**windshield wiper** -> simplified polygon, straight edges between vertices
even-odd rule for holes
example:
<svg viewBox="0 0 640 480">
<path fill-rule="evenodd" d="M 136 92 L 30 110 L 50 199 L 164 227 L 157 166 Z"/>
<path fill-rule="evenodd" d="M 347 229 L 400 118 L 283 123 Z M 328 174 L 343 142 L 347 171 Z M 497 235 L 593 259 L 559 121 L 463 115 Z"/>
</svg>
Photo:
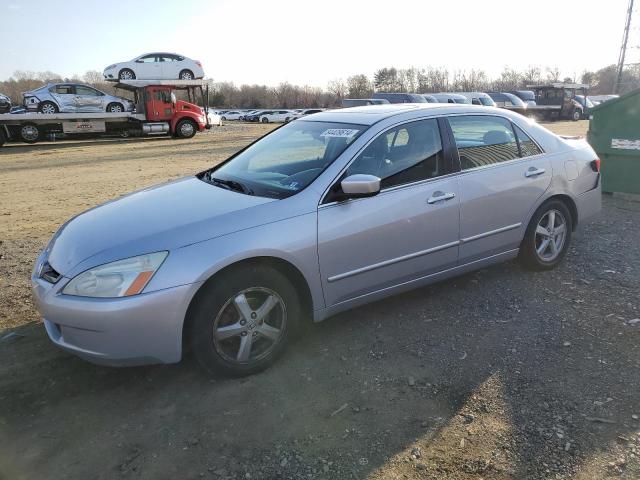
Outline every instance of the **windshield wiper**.
<svg viewBox="0 0 640 480">
<path fill-rule="evenodd" d="M 209 181 L 213 184 L 220 186 L 227 189 L 240 192 L 249 195 L 253 195 L 253 191 L 245 185 L 237 181 L 216 178 L 210 175 L 209 176 Z"/>
</svg>

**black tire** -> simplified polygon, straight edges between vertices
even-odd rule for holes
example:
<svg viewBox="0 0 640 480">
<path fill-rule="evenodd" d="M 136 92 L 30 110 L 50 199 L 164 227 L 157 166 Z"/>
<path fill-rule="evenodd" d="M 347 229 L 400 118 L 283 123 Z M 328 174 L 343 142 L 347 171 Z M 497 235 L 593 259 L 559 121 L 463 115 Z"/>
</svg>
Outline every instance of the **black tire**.
<svg viewBox="0 0 640 480">
<path fill-rule="evenodd" d="M 261 120 L 260 119 L 261 123 L 269 123 L 269 119 L 265 117 L 264 116 Z"/>
<path fill-rule="evenodd" d="M 33 144 L 39 141 L 42 136 L 42 132 L 36 124 L 32 123 L 27 123 L 20 126 L 18 132 L 19 136 L 22 141 L 26 143 Z"/>
<path fill-rule="evenodd" d="M 215 278 L 204 285 L 191 306 L 189 318 L 189 342 L 195 356 L 204 369 L 213 374 L 221 374 L 227 376 L 244 376 L 254 374 L 268 368 L 284 351 L 287 345 L 298 329 L 301 313 L 300 301 L 295 288 L 285 275 L 270 267 L 258 265 L 247 265 L 223 274 L 223 278 Z M 277 341 L 261 335 L 262 321 L 254 315 L 259 309 L 261 301 L 257 297 L 251 308 L 253 321 L 245 322 L 244 332 L 222 340 L 214 340 L 214 334 L 229 308 L 234 316 L 231 321 L 239 325 L 243 318 L 231 302 L 243 292 L 247 292 L 245 298 L 249 299 L 252 289 L 275 293 L 281 303 L 276 304 L 268 315 L 276 315 L 270 322 L 280 319 Z M 252 348 L 258 346 L 269 347 L 262 352 L 255 350 L 257 357 L 243 362 L 231 358 L 236 349 L 235 342 L 239 344 L 237 348 L 239 357 L 242 338 L 251 335 Z M 255 324 L 260 321 L 260 325 Z"/>
<path fill-rule="evenodd" d="M 550 270 L 556 267 L 564 258 L 571 242 L 572 234 L 573 219 L 571 213 L 563 201 L 556 199 L 551 199 L 541 205 L 534 214 L 527 228 L 524 238 L 520 247 L 519 257 L 523 265 L 530 270 L 541 271 Z M 552 211 L 559 213 L 563 220 L 565 226 L 564 231 L 564 236 L 561 247 L 553 258 L 545 258 L 539 251 L 546 236 L 537 233 L 537 229 L 540 223 L 544 223 L 544 218 Z M 558 218 L 554 223 L 559 224 Z M 552 245 L 556 245 L 555 238 Z"/>
<path fill-rule="evenodd" d="M 196 134 L 197 130 L 197 125 L 193 120 L 189 119 L 184 119 L 179 121 L 176 125 L 175 135 L 176 137 L 185 139 L 192 138 Z"/>
<path fill-rule="evenodd" d="M 573 121 L 577 121 L 581 120 L 583 115 L 581 110 L 577 109 L 575 109 L 572 113 L 571 118 Z"/>
<path fill-rule="evenodd" d="M 135 73 L 130 69 L 126 68 L 121 70 L 120 71 L 118 75 L 118 79 L 123 80 L 133 80 L 137 79 Z"/>
<path fill-rule="evenodd" d="M 115 102 L 111 102 L 113 103 L 108 104 L 106 108 L 106 112 L 109 113 L 122 113 L 125 111 L 124 107 L 121 103 Z"/>
<path fill-rule="evenodd" d="M 289 123 L 290 121 L 290 117 L 286 117 L 285 119 L 285 123 Z"/>
<path fill-rule="evenodd" d="M 195 78 L 193 72 L 189 70 L 185 69 L 180 72 L 178 78 L 181 80 L 194 80 Z"/>
<path fill-rule="evenodd" d="M 39 112 L 42 113 L 54 114 L 59 112 L 59 110 L 58 106 L 54 103 L 50 101 L 44 101 L 39 104 L 38 109 Z"/>
<path fill-rule="evenodd" d="M 221 121 L 226 121 L 226 117 L 222 116 L 221 119 Z"/>
</svg>

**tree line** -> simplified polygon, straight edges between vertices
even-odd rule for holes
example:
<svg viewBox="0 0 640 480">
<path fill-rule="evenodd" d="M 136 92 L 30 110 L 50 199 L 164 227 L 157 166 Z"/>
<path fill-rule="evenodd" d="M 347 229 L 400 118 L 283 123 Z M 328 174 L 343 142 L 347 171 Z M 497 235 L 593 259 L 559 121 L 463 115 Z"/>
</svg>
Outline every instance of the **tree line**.
<svg viewBox="0 0 640 480">
<path fill-rule="evenodd" d="M 550 82 L 582 82 L 590 85 L 590 95 L 613 93 L 617 72 L 614 64 L 595 71 L 584 71 L 579 78 L 562 77 L 559 68 L 544 68 L 533 66 L 520 71 L 506 67 L 499 76 L 491 78 L 482 70 L 475 69 L 450 71 L 445 68 L 405 68 L 386 67 L 377 70 L 372 77 L 360 74 L 330 81 L 326 88 L 292 85 L 286 81 L 274 87 L 256 84 L 245 84 L 238 86 L 231 82 L 218 82 L 208 79 L 211 106 L 222 108 L 305 108 L 324 107 L 329 108 L 339 106 L 343 98 L 370 98 L 375 91 L 428 93 L 454 91 L 504 91 L 524 89 L 529 85 Z M 88 71 L 84 75 L 65 78 L 51 71 L 39 72 L 17 71 L 7 80 L 0 82 L 0 92 L 10 96 L 14 104 L 21 105 L 23 92 L 37 88 L 47 83 L 66 82 L 76 82 L 87 83 L 108 93 L 129 97 L 127 92 L 115 89 L 113 83 L 105 82 L 100 72 Z M 620 94 L 640 88 L 640 64 L 624 70 Z"/>
</svg>

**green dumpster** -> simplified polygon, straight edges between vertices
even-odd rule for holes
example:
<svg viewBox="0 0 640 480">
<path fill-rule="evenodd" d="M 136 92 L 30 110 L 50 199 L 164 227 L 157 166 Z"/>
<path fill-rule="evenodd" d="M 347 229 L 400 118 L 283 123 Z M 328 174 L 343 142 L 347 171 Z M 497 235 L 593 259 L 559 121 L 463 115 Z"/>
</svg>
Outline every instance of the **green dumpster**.
<svg viewBox="0 0 640 480">
<path fill-rule="evenodd" d="M 591 120 L 589 125 L 588 140 L 601 159 L 602 184 L 602 190 L 606 192 L 620 192 L 636 194 L 640 194 L 640 89 L 628 93 L 618 98 L 604 102 L 590 109 Z"/>
</svg>

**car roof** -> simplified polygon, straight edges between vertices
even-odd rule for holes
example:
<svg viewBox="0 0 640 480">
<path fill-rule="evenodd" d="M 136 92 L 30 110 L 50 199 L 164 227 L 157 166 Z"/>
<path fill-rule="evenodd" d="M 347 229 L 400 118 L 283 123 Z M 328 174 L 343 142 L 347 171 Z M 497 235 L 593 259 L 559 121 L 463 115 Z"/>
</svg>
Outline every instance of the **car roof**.
<svg viewBox="0 0 640 480">
<path fill-rule="evenodd" d="M 320 112 L 304 118 L 304 121 L 318 121 L 342 123 L 348 123 L 364 125 L 372 125 L 387 118 L 397 116 L 403 116 L 407 118 L 417 117 L 421 114 L 443 114 L 478 113 L 482 112 L 494 114 L 498 113 L 504 116 L 510 116 L 507 110 L 490 107 L 485 107 L 468 104 L 405 103 L 403 104 L 395 104 L 373 105 L 355 107 L 331 110 Z"/>
</svg>

